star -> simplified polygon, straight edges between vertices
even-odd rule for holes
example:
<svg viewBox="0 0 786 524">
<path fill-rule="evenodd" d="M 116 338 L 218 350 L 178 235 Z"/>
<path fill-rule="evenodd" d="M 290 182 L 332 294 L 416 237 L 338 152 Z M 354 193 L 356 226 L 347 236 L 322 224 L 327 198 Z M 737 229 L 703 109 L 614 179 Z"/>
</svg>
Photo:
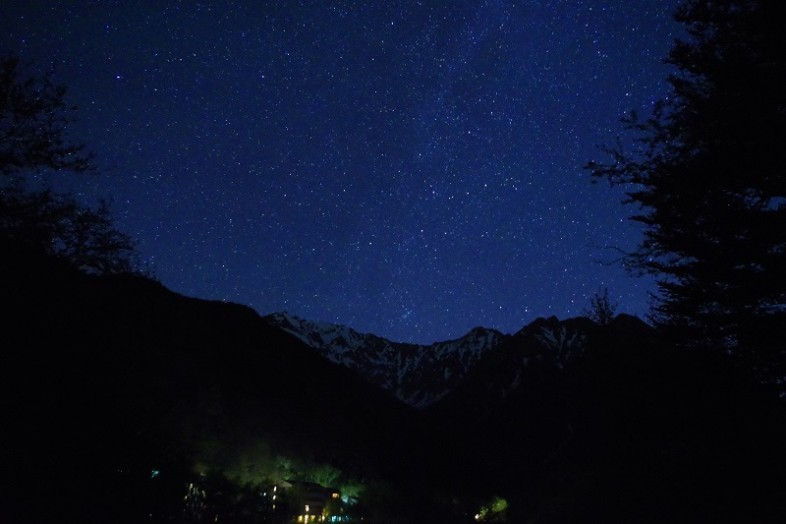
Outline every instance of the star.
<svg viewBox="0 0 786 524">
<path fill-rule="evenodd" d="M 602 284 L 622 311 L 644 316 L 653 281 L 632 276 L 611 261 L 613 249 L 630 250 L 642 236 L 615 189 L 592 184 L 581 166 L 600 155 L 596 146 L 614 140 L 619 118 L 631 108 L 645 112 L 667 92 L 665 56 L 677 31 L 671 15 L 677 1 L 609 0 L 599 5 L 554 1 L 523 3 L 492 1 L 354 3 L 346 7 L 320 3 L 238 2 L 222 7 L 181 9 L 123 3 L 103 4 L 89 10 L 62 3 L 41 7 L 15 0 L 4 6 L 6 26 L 0 45 L 42 70 L 53 66 L 80 111 L 70 130 L 94 151 L 103 174 L 58 182 L 90 203 L 109 197 L 118 227 L 136 239 L 141 254 L 164 285 L 185 295 L 243 303 L 264 314 L 285 309 L 309 319 L 335 322 L 400 341 L 425 343 L 459 337 L 478 324 L 512 333 L 538 316 L 579 316 Z"/>
</svg>

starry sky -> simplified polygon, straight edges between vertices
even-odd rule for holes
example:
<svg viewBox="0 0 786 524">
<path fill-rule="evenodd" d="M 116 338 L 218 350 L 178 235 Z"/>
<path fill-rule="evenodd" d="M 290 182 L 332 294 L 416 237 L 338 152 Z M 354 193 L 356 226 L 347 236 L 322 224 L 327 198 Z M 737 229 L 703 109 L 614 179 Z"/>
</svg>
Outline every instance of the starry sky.
<svg viewBox="0 0 786 524">
<path fill-rule="evenodd" d="M 478 324 L 511 333 L 540 316 L 570 317 L 584 313 L 598 289 L 606 286 L 619 311 L 646 316 L 653 280 L 628 274 L 615 259 L 640 241 L 640 227 L 626 218 L 636 210 L 621 204 L 622 189 L 592 183 L 584 165 L 590 160 L 607 160 L 597 148 L 624 133 L 618 119 L 632 108 L 644 113 L 667 92 L 668 67 L 662 63 L 679 29 L 671 17 L 678 0 L 224 1 L 63 1 L 5 0 L 0 7 L 0 52 L 18 54 L 32 70 L 54 68 L 56 79 L 69 87 L 68 100 L 80 108 L 69 132 L 95 152 L 100 174 L 59 177 L 53 183 L 92 204 L 109 197 L 118 228 L 135 238 L 142 258 L 166 287 L 189 296 L 247 304 L 263 314 L 284 310 L 307 319 L 338 323 L 399 341 L 425 343 L 459 337 Z"/>
</svg>

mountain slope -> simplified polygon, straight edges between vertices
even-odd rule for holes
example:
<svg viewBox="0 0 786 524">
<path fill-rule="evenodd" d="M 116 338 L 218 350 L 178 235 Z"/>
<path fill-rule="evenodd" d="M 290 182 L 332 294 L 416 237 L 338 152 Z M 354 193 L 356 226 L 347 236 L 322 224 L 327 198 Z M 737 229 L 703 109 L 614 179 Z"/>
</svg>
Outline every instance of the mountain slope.
<svg viewBox="0 0 786 524">
<path fill-rule="evenodd" d="M 659 338 L 655 330 L 635 317 L 621 315 L 603 327 L 581 318 L 560 321 L 555 318 L 537 320 L 483 356 L 458 387 L 430 409 L 445 440 L 452 436 L 453 455 L 465 457 L 464 468 L 475 473 L 466 482 L 473 482 L 477 489 L 503 494 L 510 503 L 510 522 L 733 522 L 738 521 L 783 522 L 786 506 L 779 492 L 786 483 L 782 473 L 786 458 L 781 443 L 786 434 L 783 406 L 722 354 L 680 351 Z"/>
<path fill-rule="evenodd" d="M 569 367 L 570 363 L 584 355 L 589 347 L 597 345 L 597 340 L 601 335 L 614 337 L 614 344 L 625 344 L 634 338 L 643 343 L 654 334 L 652 328 L 636 317 L 622 314 L 618 316 L 609 326 L 601 327 L 585 317 L 560 320 L 555 317 L 539 318 L 527 325 L 495 347 L 485 353 L 461 383 L 434 408 L 441 410 L 450 410 L 450 406 L 457 406 L 454 410 L 471 419 L 480 420 L 509 396 Z"/>
<path fill-rule="evenodd" d="M 462 362 L 477 360 L 448 394 L 425 409 L 413 410 L 350 370 L 319 355 L 312 347 L 320 340 L 328 349 L 340 338 L 346 341 L 343 357 L 362 355 L 364 345 L 352 345 L 352 333 L 319 325 L 309 343 L 277 327 L 245 306 L 187 298 L 142 277 L 89 277 L 50 262 L 8 255 L 0 258 L 0 286 L 4 308 L 0 374 L 2 491 L 0 513 L 8 522 L 205 522 L 184 513 L 183 493 L 198 471 L 292 478 L 304 464 L 330 465 L 367 486 L 363 495 L 369 522 L 469 522 L 490 501 L 506 503 L 498 522 L 785 522 L 786 514 L 784 467 L 786 430 L 783 405 L 721 355 L 677 351 L 638 319 L 622 315 L 605 327 L 583 319 L 540 319 L 477 354 L 489 334 L 483 330 L 433 351 L 436 362 L 445 363 L 443 352 Z M 223 476 L 226 505 L 237 512 L 219 517 L 222 522 L 289 522 L 292 516 L 247 512 L 246 499 L 230 497 Z M 272 459 L 285 456 L 285 477 Z M 375 355 L 381 363 L 391 362 L 384 351 Z M 247 491 L 259 502 L 260 488 Z"/>
<path fill-rule="evenodd" d="M 0 511 L 13 522 L 66 521 L 78 515 L 81 522 L 138 522 L 155 513 L 163 523 L 166 514 L 182 514 L 183 489 L 198 463 L 218 471 L 269 472 L 271 466 L 258 458 L 276 455 L 293 459 L 293 464 L 328 464 L 350 477 L 401 484 L 398 479 L 415 477 L 414 464 L 429 459 L 411 434 L 418 434 L 414 411 L 345 368 L 325 360 L 291 335 L 264 323 L 254 311 L 242 305 L 193 299 L 172 292 L 152 281 L 136 276 L 96 277 L 80 274 L 49 260 L 25 259 L 14 265 L 7 257 L 0 262 L 4 306 L 2 366 L 0 380 L 4 430 L 0 438 L 4 494 L 0 499 Z M 169 487 L 151 494 L 151 471 L 155 471 L 157 485 Z"/>
<path fill-rule="evenodd" d="M 485 352 L 503 342 L 507 337 L 495 330 L 478 327 L 458 339 L 426 345 L 398 343 L 370 334 L 361 334 L 345 326 L 310 321 L 285 313 L 274 313 L 263 318 L 267 323 L 290 333 L 331 361 L 353 370 L 374 384 L 390 392 L 405 403 L 420 408 L 428 406 L 439 400 L 460 383 L 464 376 Z"/>
</svg>

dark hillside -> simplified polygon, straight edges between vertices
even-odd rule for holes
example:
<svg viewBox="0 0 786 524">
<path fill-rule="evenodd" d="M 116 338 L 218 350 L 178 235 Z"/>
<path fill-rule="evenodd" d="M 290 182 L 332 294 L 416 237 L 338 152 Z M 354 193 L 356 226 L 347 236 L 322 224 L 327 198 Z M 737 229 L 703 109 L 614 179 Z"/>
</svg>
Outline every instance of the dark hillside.
<svg viewBox="0 0 786 524">
<path fill-rule="evenodd" d="M 277 514 L 257 500 L 265 482 L 298 479 L 360 487 L 365 522 L 472 522 L 477 511 L 481 519 L 514 522 L 783 522 L 786 454 L 783 404 L 718 353 L 676 350 L 659 340 L 652 328 L 633 317 L 621 315 L 605 327 L 584 319 L 539 319 L 486 353 L 454 391 L 428 411 L 414 411 L 345 368 L 332 364 L 288 334 L 261 321 L 255 312 L 240 305 L 185 298 L 144 277 L 134 276 L 86 276 L 51 260 L 9 250 L 0 269 L 4 302 L 2 360 L 2 513 L 8 522 L 201 522 L 206 514 L 183 512 L 186 487 L 206 473 L 214 511 L 225 522 L 285 522 L 291 513 L 281 498 Z"/>
<path fill-rule="evenodd" d="M 463 452 L 473 454 L 477 489 L 500 494 L 509 500 L 511 522 L 725 522 L 734 521 L 783 522 L 786 510 L 782 495 L 786 482 L 786 454 L 782 445 L 786 432 L 783 406 L 771 394 L 716 353 L 676 351 L 659 342 L 653 330 L 636 318 L 622 315 L 608 326 L 599 326 L 580 318 L 564 322 L 542 318 L 515 335 L 509 343 L 490 352 L 461 386 L 434 409 L 434 416 L 450 424 L 468 428 Z M 554 338 L 534 336 L 546 330 L 579 341 L 565 359 L 556 358 Z"/>
<path fill-rule="evenodd" d="M 345 369 L 328 362 L 284 332 L 263 325 L 254 311 L 239 305 L 193 299 L 174 294 L 155 282 L 138 276 L 91 277 L 77 273 L 55 261 L 17 254 L 6 259 L 2 271 L 5 310 L 3 355 L 4 463 L 12 465 L 1 473 L 14 496 L 4 500 L 23 513 L 79 514 L 99 521 L 117 511 L 116 505 L 141 505 L 128 513 L 146 511 L 148 501 L 118 500 L 118 488 L 139 489 L 133 482 L 157 469 L 162 479 L 171 474 L 175 489 L 183 490 L 183 479 L 198 460 L 219 469 L 245 459 L 241 454 L 261 442 L 271 453 L 331 465 L 358 479 L 382 478 L 396 481 L 411 474 L 407 465 L 418 464 L 420 451 L 412 440 L 398 435 L 413 432 L 411 410 Z"/>
</svg>

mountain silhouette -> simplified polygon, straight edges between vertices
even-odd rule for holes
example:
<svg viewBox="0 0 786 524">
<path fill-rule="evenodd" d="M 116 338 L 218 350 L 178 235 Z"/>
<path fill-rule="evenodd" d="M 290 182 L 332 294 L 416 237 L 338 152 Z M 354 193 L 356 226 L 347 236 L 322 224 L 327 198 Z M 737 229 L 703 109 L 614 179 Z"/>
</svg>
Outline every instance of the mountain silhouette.
<svg viewBox="0 0 786 524">
<path fill-rule="evenodd" d="M 354 512 L 369 522 L 472 522 L 478 519 L 517 522 L 783 521 L 786 513 L 783 500 L 786 428 L 783 403 L 722 355 L 679 351 L 660 340 L 656 331 L 638 318 L 622 314 L 602 327 L 586 318 L 540 318 L 510 336 L 478 327 L 458 340 L 423 346 L 399 344 L 337 326 L 316 323 L 283 314 L 262 317 L 246 306 L 181 296 L 153 280 L 137 275 L 94 276 L 82 274 L 52 259 L 15 250 L 0 260 L 3 295 L 2 438 L 3 487 L 0 511 L 8 522 L 72 521 L 91 522 L 198 522 L 206 514 L 187 520 L 184 504 L 197 482 L 216 516 L 227 522 L 283 522 L 295 516 L 296 495 L 283 491 L 275 512 L 266 486 L 313 485 L 315 477 L 356 489 Z"/>
</svg>

